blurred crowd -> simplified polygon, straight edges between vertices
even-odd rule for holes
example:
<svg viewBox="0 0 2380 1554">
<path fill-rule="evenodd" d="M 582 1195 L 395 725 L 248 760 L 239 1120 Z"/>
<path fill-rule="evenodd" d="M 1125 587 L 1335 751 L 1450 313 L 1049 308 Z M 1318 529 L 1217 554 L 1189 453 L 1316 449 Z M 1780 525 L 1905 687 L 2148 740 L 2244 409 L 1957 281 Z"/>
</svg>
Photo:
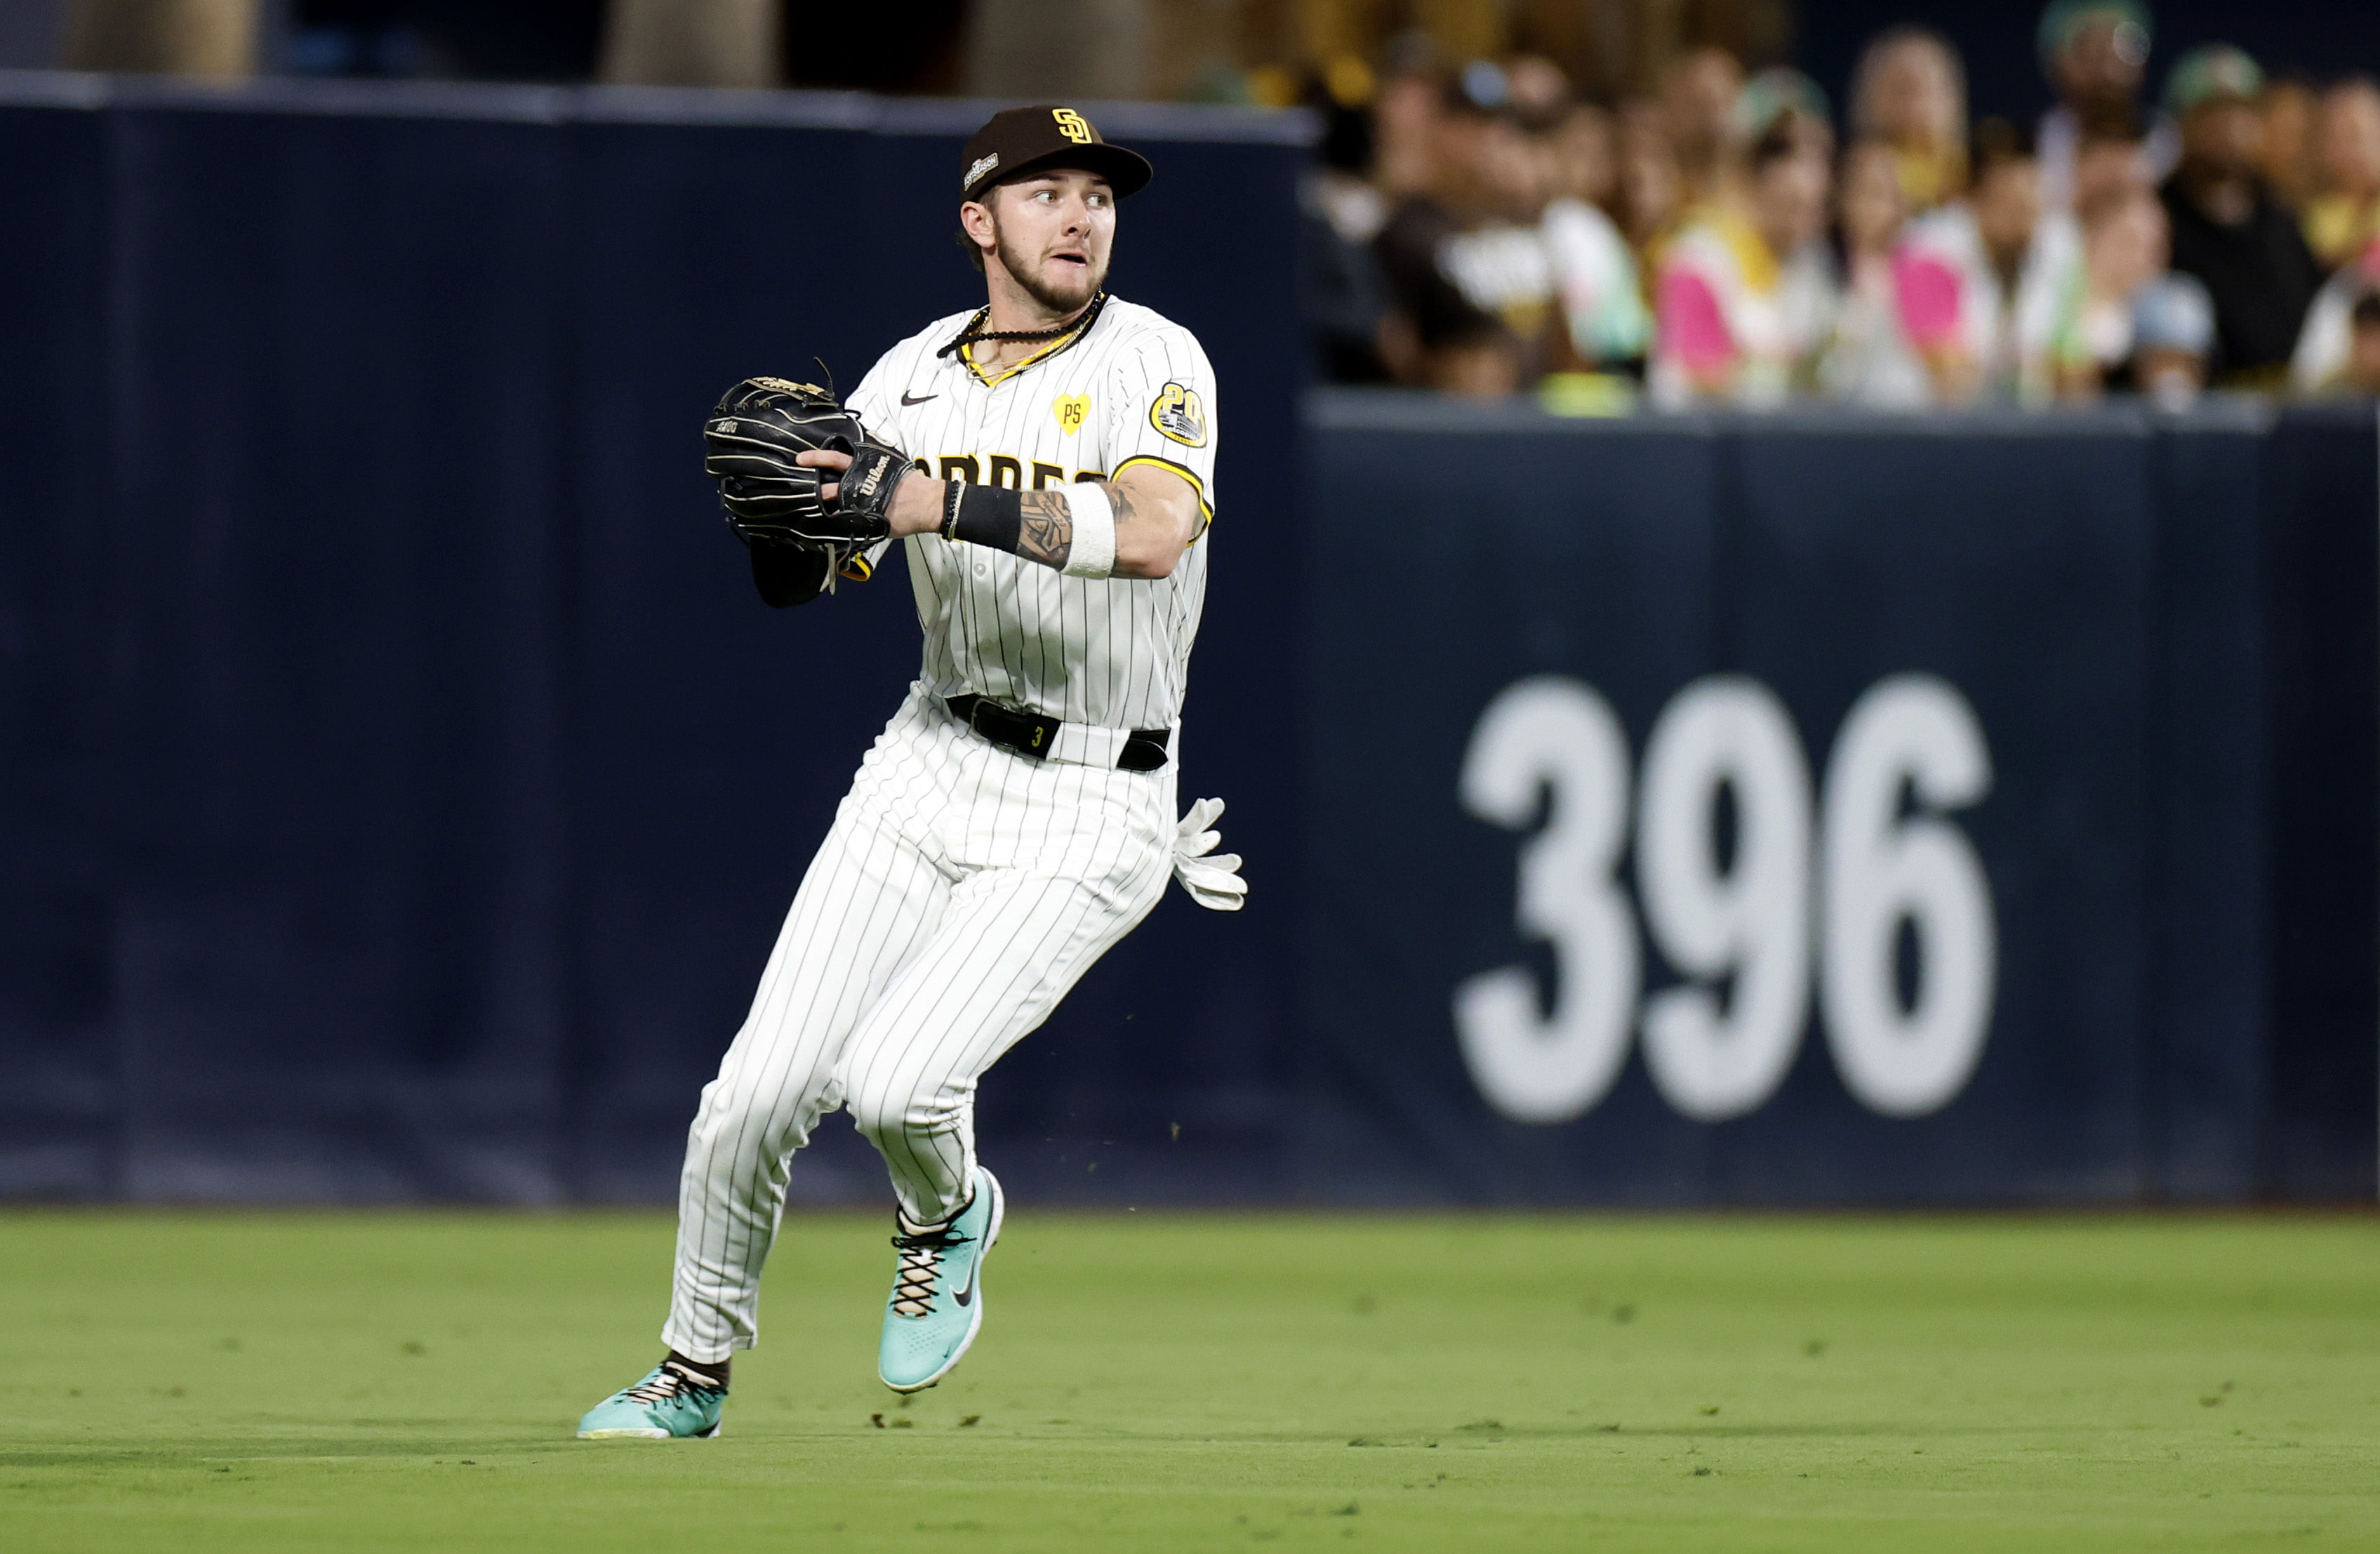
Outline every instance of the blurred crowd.
<svg viewBox="0 0 2380 1554">
<path fill-rule="evenodd" d="M 2215 44 L 2182 55 L 2148 96 L 2152 18 L 2137 0 L 2055 0 L 2039 19 L 2038 54 L 2057 102 L 2035 124 L 1970 118 L 1959 55 L 1925 28 L 1895 28 L 1867 44 L 1840 113 L 1811 79 L 1787 67 L 1750 74 L 1718 48 L 1684 55 L 1645 96 L 1589 102 L 1545 58 L 1444 62 L 1418 41 L 1395 45 L 1378 67 L 1345 58 L 1317 73 L 1308 91 L 1328 129 L 1305 197 L 1306 294 L 1318 372 L 1327 382 L 1398 383 L 1484 397 L 1534 391 L 1552 408 L 1578 413 L 1819 400 L 1878 408 L 2072 402 L 2132 392 L 2178 407 L 2209 388 L 2303 395 L 2380 394 L 2380 89 L 2372 79 L 2272 79 L 2241 50 Z"/>
</svg>

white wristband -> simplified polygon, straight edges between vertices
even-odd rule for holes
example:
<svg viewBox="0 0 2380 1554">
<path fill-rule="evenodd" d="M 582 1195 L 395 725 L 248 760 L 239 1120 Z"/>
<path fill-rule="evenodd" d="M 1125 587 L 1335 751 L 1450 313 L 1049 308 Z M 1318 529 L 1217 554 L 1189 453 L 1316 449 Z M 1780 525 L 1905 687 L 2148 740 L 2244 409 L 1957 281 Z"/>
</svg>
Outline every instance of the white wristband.
<svg viewBox="0 0 2380 1554">
<path fill-rule="evenodd" d="M 1072 526 L 1072 541 L 1064 575 L 1102 579 L 1112 575 L 1116 552 L 1114 509 L 1105 491 L 1096 483 L 1079 482 L 1064 488 Z"/>
</svg>

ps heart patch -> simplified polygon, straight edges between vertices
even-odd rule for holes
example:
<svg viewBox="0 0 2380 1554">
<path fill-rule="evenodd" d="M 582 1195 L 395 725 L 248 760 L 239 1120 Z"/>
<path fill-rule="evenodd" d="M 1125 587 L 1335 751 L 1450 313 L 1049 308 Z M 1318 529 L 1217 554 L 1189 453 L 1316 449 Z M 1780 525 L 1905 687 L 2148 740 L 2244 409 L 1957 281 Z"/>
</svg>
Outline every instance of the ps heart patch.
<svg viewBox="0 0 2380 1554">
<path fill-rule="evenodd" d="M 1089 395 L 1086 394 L 1056 396 L 1051 407 L 1064 434 L 1072 435 L 1079 431 L 1087 417 L 1090 401 Z"/>
</svg>

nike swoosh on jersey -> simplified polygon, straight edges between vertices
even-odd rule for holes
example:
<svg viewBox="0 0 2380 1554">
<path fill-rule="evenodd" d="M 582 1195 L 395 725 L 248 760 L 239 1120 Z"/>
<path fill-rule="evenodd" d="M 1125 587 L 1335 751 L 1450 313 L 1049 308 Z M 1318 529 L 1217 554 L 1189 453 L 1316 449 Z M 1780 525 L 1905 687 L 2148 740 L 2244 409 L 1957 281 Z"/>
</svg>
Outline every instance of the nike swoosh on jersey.
<svg viewBox="0 0 2380 1554">
<path fill-rule="evenodd" d="M 902 396 L 901 402 L 905 407 L 917 405 L 939 397 L 939 394 L 913 397 L 905 391 Z"/>
</svg>

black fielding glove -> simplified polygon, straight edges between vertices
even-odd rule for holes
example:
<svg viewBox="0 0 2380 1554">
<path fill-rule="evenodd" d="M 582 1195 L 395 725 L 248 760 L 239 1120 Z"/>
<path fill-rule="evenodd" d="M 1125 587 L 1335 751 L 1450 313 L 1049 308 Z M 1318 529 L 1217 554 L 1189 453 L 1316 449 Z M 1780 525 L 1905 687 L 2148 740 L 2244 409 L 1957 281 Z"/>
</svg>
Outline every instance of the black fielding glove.
<svg viewBox="0 0 2380 1554">
<path fill-rule="evenodd" d="M 858 420 L 823 388 L 762 376 L 739 382 L 723 396 L 705 425 L 705 472 L 717 481 L 729 525 L 747 544 L 794 542 L 833 552 L 837 571 L 856 552 L 890 536 L 889 509 L 909 461 L 900 450 L 871 437 Z M 847 471 L 820 470 L 796 464 L 798 454 L 825 450 L 849 455 L 854 462 Z M 830 502 L 820 493 L 826 483 L 839 485 L 837 498 Z"/>
</svg>

